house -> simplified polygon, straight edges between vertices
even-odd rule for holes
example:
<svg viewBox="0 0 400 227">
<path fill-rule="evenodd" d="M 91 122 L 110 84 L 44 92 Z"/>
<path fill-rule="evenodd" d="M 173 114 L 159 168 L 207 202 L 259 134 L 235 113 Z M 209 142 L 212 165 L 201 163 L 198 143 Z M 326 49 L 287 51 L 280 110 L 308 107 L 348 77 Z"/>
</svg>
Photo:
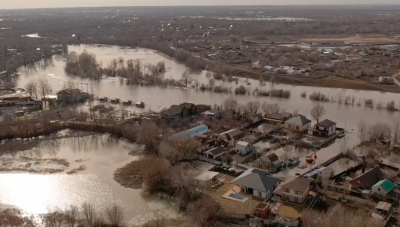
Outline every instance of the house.
<svg viewBox="0 0 400 227">
<path fill-rule="evenodd" d="M 286 121 L 284 125 L 285 128 L 291 130 L 291 131 L 302 132 L 306 131 L 307 129 L 311 127 L 311 120 L 307 119 L 305 116 L 299 115 L 294 117 L 293 117 Z"/>
<path fill-rule="evenodd" d="M 320 122 L 315 125 L 314 128 L 309 128 L 308 130 L 308 134 L 312 136 L 323 137 L 329 137 L 335 134 L 336 132 L 336 123 L 327 119 L 325 120 Z"/>
<path fill-rule="evenodd" d="M 305 177 L 297 177 L 281 186 L 282 188 L 282 199 L 285 201 L 302 204 L 307 198 L 311 189 L 311 187 L 313 180 Z"/>
<path fill-rule="evenodd" d="M 293 117 L 294 116 L 290 113 L 285 112 L 283 113 L 273 113 L 268 115 L 264 118 L 267 122 L 275 124 L 280 123 L 282 124 L 289 119 Z"/>
<path fill-rule="evenodd" d="M 371 214 L 372 218 L 379 222 L 376 223 L 382 222 L 381 221 L 385 224 L 381 226 L 385 226 L 386 224 L 390 219 L 392 215 L 393 211 L 393 209 L 392 204 L 385 202 L 380 201 L 375 208 L 375 211 Z"/>
<path fill-rule="evenodd" d="M 230 130 L 229 130 L 220 134 L 219 133 L 219 138 L 228 142 L 229 146 L 235 146 L 238 141 L 246 135 L 239 129 L 232 129 Z"/>
<path fill-rule="evenodd" d="M 58 92 L 57 93 L 57 101 L 61 103 L 77 103 L 86 101 L 89 97 L 89 94 L 81 91 L 80 89 L 65 89 Z"/>
<path fill-rule="evenodd" d="M 273 191 L 277 188 L 281 180 L 270 176 L 268 172 L 258 169 L 250 168 L 244 172 L 239 176 L 232 181 L 231 183 L 240 187 L 247 193 L 251 194 L 256 197 L 264 198 L 265 199 L 269 199 L 273 195 Z"/>
<path fill-rule="evenodd" d="M 379 83 L 383 84 L 387 84 L 390 85 L 394 84 L 394 81 L 392 77 L 384 77 L 382 76 L 378 78 Z"/>
<path fill-rule="evenodd" d="M 265 163 L 262 163 L 270 169 L 278 169 L 282 168 L 283 163 L 278 157 L 275 153 L 272 153 L 265 157 L 263 161 Z"/>
<path fill-rule="evenodd" d="M 222 147 L 216 147 L 212 148 L 204 153 L 204 155 L 208 158 L 210 158 L 216 160 L 221 160 L 222 158 L 225 154 L 225 149 Z"/>
<path fill-rule="evenodd" d="M 200 125 L 173 135 L 168 139 L 173 140 L 182 140 L 194 138 L 197 135 L 202 135 L 208 132 L 209 130 L 208 126 L 203 124 L 201 125 Z"/>
<path fill-rule="evenodd" d="M 215 109 L 211 109 L 213 110 L 209 110 L 202 113 L 202 115 L 206 116 L 210 118 L 218 118 L 222 116 L 222 111 Z"/>
<path fill-rule="evenodd" d="M 198 183 L 203 184 L 209 184 L 219 180 L 219 174 L 218 172 L 210 171 L 204 171 L 194 178 Z"/>
<path fill-rule="evenodd" d="M 169 109 L 162 112 L 161 113 L 161 117 L 165 119 L 175 119 L 180 117 L 184 118 L 195 115 L 199 112 L 197 112 L 197 107 L 195 104 L 191 103 L 183 103 L 179 105 L 172 105 Z"/>
<path fill-rule="evenodd" d="M 253 116 L 249 116 L 247 119 L 247 123 L 251 125 L 258 123 L 262 120 L 262 116 L 260 115 L 251 115 Z"/>
<path fill-rule="evenodd" d="M 383 177 L 383 173 L 379 167 L 376 167 L 364 173 L 358 177 L 354 179 L 349 181 L 349 189 L 352 190 L 369 190 L 373 186 L 379 181 L 384 179 Z"/>
<path fill-rule="evenodd" d="M 232 150 L 241 155 L 245 155 L 253 151 L 253 147 L 250 143 L 243 141 L 238 141 L 236 145 Z"/>
<path fill-rule="evenodd" d="M 377 195 L 379 196 L 386 197 L 386 195 L 392 191 L 395 187 L 395 186 L 390 180 L 386 179 L 385 180 L 381 180 L 377 182 L 377 183 L 372 186 L 371 191 Z"/>
</svg>

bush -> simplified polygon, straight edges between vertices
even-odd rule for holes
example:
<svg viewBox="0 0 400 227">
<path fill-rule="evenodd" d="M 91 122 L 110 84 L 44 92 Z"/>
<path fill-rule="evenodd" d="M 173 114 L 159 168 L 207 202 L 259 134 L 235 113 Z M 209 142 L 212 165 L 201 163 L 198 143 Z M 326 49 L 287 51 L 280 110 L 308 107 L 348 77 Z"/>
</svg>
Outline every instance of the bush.
<svg viewBox="0 0 400 227">
<path fill-rule="evenodd" d="M 373 108 L 374 107 L 374 103 L 372 99 L 369 99 L 365 100 L 365 107 L 368 107 Z"/>
<path fill-rule="evenodd" d="M 324 94 L 320 92 L 314 92 L 309 96 L 310 100 L 314 101 L 329 102 L 329 98 Z"/>
<path fill-rule="evenodd" d="M 395 105 L 394 101 L 391 101 L 386 104 L 386 109 L 389 111 L 395 111 L 396 109 L 395 110 Z"/>
<path fill-rule="evenodd" d="M 307 95 L 306 92 L 302 92 L 301 94 L 301 98 L 306 98 Z"/>
<path fill-rule="evenodd" d="M 245 95 L 247 92 L 246 88 L 243 86 L 241 86 L 235 89 L 235 94 L 241 95 Z"/>
</svg>

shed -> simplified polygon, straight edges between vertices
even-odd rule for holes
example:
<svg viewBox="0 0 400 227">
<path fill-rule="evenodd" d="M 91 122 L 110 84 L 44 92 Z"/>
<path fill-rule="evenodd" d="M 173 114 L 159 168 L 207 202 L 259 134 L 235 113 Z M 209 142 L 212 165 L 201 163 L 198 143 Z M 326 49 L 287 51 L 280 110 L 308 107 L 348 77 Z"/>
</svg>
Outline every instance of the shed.
<svg viewBox="0 0 400 227">
<path fill-rule="evenodd" d="M 218 179 L 219 174 L 218 172 L 210 171 L 205 171 L 203 172 L 194 178 L 195 180 L 203 182 L 207 182 L 212 183 L 213 181 Z"/>
</svg>

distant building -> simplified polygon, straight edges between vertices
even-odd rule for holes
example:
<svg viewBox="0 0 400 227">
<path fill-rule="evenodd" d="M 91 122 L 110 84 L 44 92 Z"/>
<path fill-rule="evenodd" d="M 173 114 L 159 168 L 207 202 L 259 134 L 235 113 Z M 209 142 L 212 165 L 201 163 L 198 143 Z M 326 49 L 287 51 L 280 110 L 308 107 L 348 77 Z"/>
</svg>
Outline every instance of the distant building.
<svg viewBox="0 0 400 227">
<path fill-rule="evenodd" d="M 89 100 L 89 94 L 81 91 L 80 89 L 66 89 L 59 91 L 57 94 L 57 101 L 60 103 L 76 103 L 85 102 L 88 98 Z"/>
<path fill-rule="evenodd" d="M 169 109 L 162 112 L 161 115 L 162 118 L 167 119 L 185 118 L 189 116 L 195 115 L 198 113 L 196 104 L 191 103 L 183 103 L 179 105 L 172 105 Z"/>
</svg>

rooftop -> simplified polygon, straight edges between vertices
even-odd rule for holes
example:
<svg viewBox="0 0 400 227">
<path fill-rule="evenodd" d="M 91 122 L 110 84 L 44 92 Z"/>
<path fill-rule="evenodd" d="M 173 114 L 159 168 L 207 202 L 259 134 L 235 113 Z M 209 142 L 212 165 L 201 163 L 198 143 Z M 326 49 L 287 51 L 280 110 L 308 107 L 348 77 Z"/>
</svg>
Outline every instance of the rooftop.
<svg viewBox="0 0 400 227">
<path fill-rule="evenodd" d="M 275 186 L 275 185 L 281 181 L 281 180 L 278 179 L 271 176 L 269 176 L 269 173 L 265 171 L 257 169 L 248 169 L 243 173 L 231 182 L 231 183 L 236 185 L 254 189 L 256 190 L 265 192 L 269 190 Z"/>
<path fill-rule="evenodd" d="M 282 186 L 282 188 L 287 189 L 303 192 L 304 192 L 310 187 L 310 183 L 313 181 L 311 179 L 303 177 L 297 177 L 297 178 L 293 180 Z"/>
<path fill-rule="evenodd" d="M 317 127 L 321 126 L 322 127 L 329 128 L 335 125 L 336 125 L 336 123 L 330 120 L 326 119 L 323 121 L 322 121 L 315 125 Z"/>
<path fill-rule="evenodd" d="M 289 124 L 295 125 L 299 125 L 303 126 L 308 124 L 311 123 L 311 120 L 307 119 L 305 116 L 299 115 L 297 116 L 296 116 L 292 118 L 291 118 L 286 122 Z"/>
</svg>

